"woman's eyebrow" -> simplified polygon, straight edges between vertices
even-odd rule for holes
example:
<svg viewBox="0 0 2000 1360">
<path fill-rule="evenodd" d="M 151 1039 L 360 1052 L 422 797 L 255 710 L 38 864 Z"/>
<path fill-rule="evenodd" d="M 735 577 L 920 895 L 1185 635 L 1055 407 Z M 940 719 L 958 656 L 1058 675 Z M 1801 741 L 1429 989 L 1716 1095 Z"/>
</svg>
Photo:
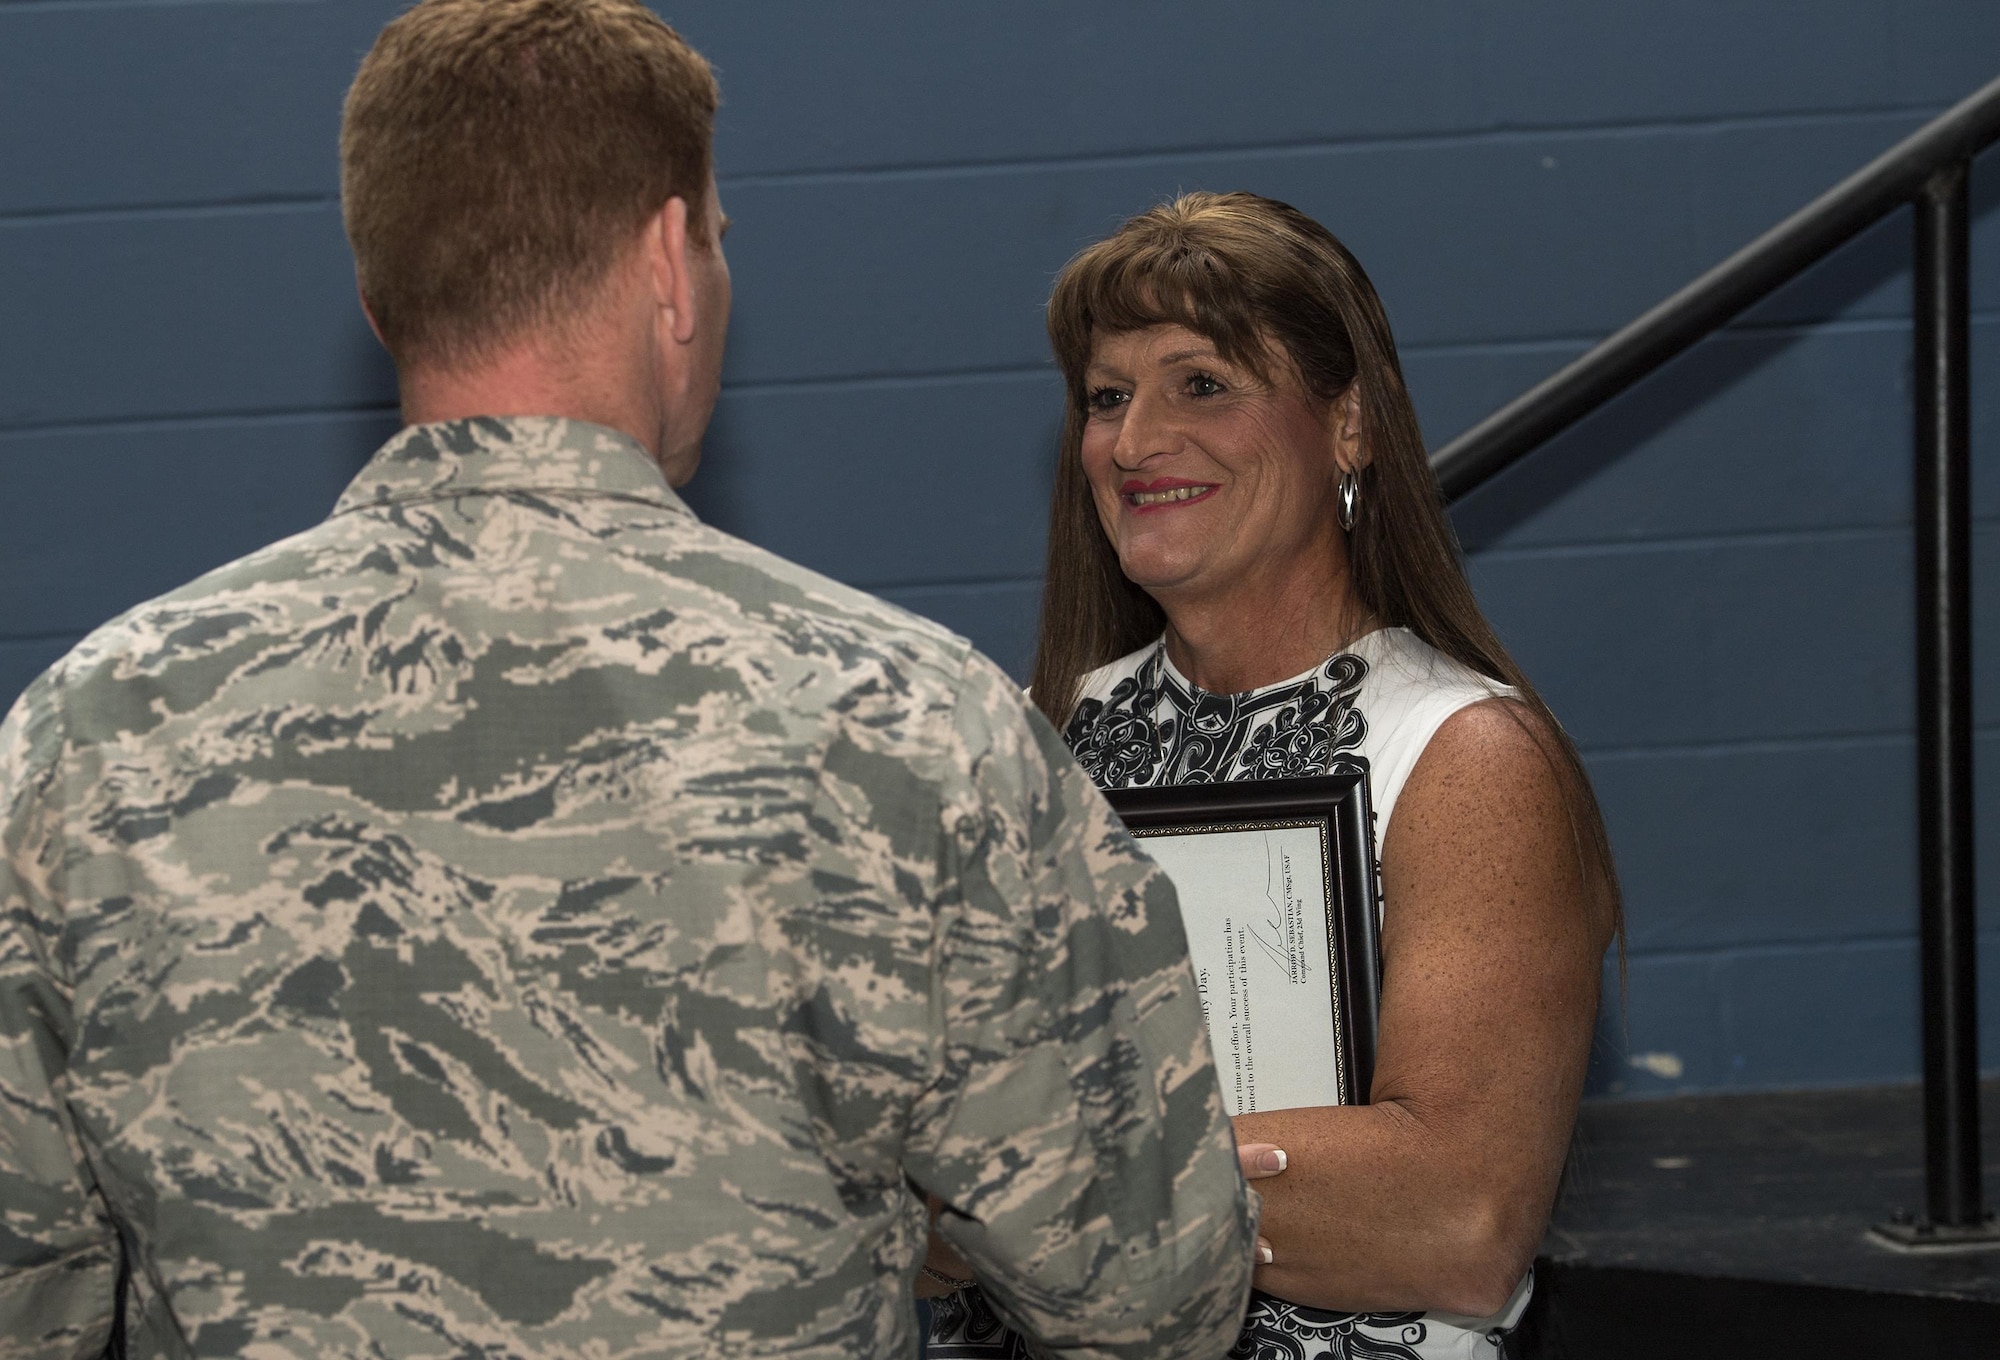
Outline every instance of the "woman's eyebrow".
<svg viewBox="0 0 2000 1360">
<path fill-rule="evenodd" d="M 1160 357 L 1159 362 L 1163 364 L 1174 364 L 1193 359 L 1203 359 L 1215 360 L 1220 357 L 1211 347 L 1199 347 L 1190 349 L 1175 351 Z"/>
</svg>

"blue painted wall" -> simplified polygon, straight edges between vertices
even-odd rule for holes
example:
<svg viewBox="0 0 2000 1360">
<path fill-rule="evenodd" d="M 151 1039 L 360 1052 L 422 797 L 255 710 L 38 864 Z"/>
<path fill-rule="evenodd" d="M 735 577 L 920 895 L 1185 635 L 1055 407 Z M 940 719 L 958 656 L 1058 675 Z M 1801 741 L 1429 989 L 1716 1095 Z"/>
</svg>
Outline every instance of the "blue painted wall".
<svg viewBox="0 0 2000 1360">
<path fill-rule="evenodd" d="M 1008 5 L 662 0 L 663 10 L 718 64 L 726 95 L 717 148 L 738 298 L 723 402 L 694 500 L 722 526 L 947 621 L 1018 670 L 1028 657 L 1059 391 L 1046 364 L 1039 309 L 1052 274 L 1076 247 L 1176 189 L 1245 187 L 1291 200 L 1335 228 L 1365 260 L 1389 305 L 1428 432 L 1442 442 L 2000 70 L 2000 7 L 1986 0 L 1688 0 L 1634 7 L 1556 0 L 1421 6 L 1382 0 L 1221 7 L 1184 0 L 1018 0 Z M 1463 506 L 1458 517 L 1485 605 L 1585 747 L 1613 828 L 1630 896 L 1630 1013 L 1607 1022 L 1595 1088 L 1606 1093 L 1885 1080 L 1915 1072 L 1907 221 L 1892 220 Z M 235 0 L 223 3 L 15 2 L 0 10 L 0 685 L 9 695 L 103 617 L 318 516 L 395 421 L 392 379 L 356 308 L 338 217 L 334 141 L 343 86 L 394 0 Z M 1984 896 L 2000 904 L 2000 248 L 2000 157 L 1975 177 L 1975 369 Z M 2000 1063 L 2000 921 L 1988 912 L 1986 1054 Z"/>
</svg>

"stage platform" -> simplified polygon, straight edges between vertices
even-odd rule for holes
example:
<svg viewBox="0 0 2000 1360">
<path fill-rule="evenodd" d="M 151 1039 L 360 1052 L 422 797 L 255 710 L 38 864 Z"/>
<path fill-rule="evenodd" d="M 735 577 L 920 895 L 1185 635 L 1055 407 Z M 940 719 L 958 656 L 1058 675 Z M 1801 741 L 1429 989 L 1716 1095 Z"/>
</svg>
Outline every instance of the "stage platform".
<svg viewBox="0 0 2000 1360">
<path fill-rule="evenodd" d="M 1976 1357 L 2000 1360 L 2000 1249 L 1936 1254 L 1900 1253 L 1869 1238 L 1868 1229 L 1900 1209 L 1917 1214 L 1923 1205 L 1921 1093 L 1912 1085 L 1798 1093 L 1706 1096 L 1588 1104 L 1538 1272 L 1538 1300 L 1517 1347 L 1528 1360 L 1702 1360 Z M 2000 1082 L 1987 1082 L 1982 1090 L 1989 1205 L 2000 1132 Z"/>
</svg>

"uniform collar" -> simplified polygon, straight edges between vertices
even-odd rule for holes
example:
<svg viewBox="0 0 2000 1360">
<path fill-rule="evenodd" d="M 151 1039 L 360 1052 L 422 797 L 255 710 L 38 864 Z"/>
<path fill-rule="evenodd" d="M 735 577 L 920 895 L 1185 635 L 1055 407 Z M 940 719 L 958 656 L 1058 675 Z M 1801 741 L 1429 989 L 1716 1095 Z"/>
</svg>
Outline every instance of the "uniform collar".
<svg viewBox="0 0 2000 1360">
<path fill-rule="evenodd" d="M 407 426 L 380 448 L 339 499 L 333 513 L 454 496 L 514 492 L 617 497 L 646 503 L 693 517 L 693 513 L 669 486 L 653 457 L 630 435 L 606 427 L 558 417 L 481 417 Z"/>
</svg>

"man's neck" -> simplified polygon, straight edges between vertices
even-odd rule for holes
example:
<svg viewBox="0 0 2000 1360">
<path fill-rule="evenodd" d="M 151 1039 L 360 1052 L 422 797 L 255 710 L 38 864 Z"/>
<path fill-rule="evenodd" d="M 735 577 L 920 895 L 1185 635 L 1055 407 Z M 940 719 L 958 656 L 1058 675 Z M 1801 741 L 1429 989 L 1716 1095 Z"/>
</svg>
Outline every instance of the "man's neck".
<svg viewBox="0 0 2000 1360">
<path fill-rule="evenodd" d="M 400 374 L 404 421 L 417 424 L 485 417 L 528 416 L 561 417 L 608 427 L 632 436 L 657 459 L 659 433 L 656 413 L 649 412 L 639 383 L 607 376 L 607 366 L 525 345 L 511 348 L 463 367 L 413 366 Z"/>
</svg>

